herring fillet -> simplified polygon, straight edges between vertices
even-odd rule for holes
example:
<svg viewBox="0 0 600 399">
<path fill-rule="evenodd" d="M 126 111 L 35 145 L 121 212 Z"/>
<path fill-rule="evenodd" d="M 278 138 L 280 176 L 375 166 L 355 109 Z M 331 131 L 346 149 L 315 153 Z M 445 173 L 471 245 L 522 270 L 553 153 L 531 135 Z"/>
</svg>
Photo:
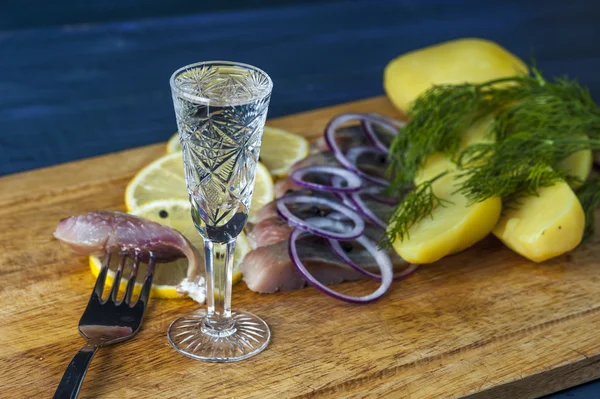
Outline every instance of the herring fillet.
<svg viewBox="0 0 600 399">
<path fill-rule="evenodd" d="M 261 293 L 273 293 L 279 291 L 289 291 L 303 288 L 307 283 L 294 266 L 288 252 L 288 240 L 282 240 L 270 245 L 260 247 L 248 253 L 240 265 L 240 269 L 243 275 L 243 279 L 250 290 Z M 338 284 L 344 281 L 360 280 L 363 276 L 338 259 L 324 242 L 318 237 L 308 237 L 297 241 L 297 248 L 305 265 L 315 278 L 327 285 Z"/>
<path fill-rule="evenodd" d="M 89 213 L 68 217 L 60 220 L 53 236 L 68 246 L 76 253 L 82 255 L 102 255 L 125 252 L 133 257 L 137 254 L 141 255 L 143 261 L 147 261 L 151 254 L 160 262 L 169 262 L 182 257 L 187 257 L 188 261 L 187 279 L 196 280 L 199 276 L 203 265 L 202 258 L 195 247 L 179 232 L 155 222 L 125 213 L 114 211 L 94 211 Z"/>
</svg>

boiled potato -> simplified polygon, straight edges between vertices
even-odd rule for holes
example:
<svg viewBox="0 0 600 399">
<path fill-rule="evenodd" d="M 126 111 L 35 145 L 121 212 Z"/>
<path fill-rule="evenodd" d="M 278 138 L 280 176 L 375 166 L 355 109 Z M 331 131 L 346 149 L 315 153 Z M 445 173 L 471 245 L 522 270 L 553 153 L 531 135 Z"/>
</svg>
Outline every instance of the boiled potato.
<svg viewBox="0 0 600 399">
<path fill-rule="evenodd" d="M 541 188 L 538 192 L 539 196 L 530 196 L 520 199 L 518 206 L 505 210 L 498 224 L 493 230 L 493 234 L 506 244 L 510 249 L 535 262 L 541 262 L 574 249 L 582 240 L 585 224 L 584 212 L 578 199 L 575 194 L 566 182 L 561 182 L 549 187 Z"/>
<path fill-rule="evenodd" d="M 456 192 L 455 165 L 445 154 L 433 154 L 427 159 L 415 178 L 415 185 L 430 179 L 445 171 L 449 173 L 433 183 L 433 190 L 439 197 L 451 202 L 436 208 L 431 216 L 420 221 L 409 228 L 409 237 L 402 241 L 396 240 L 393 245 L 398 254 L 410 262 L 421 264 L 434 262 L 448 255 L 467 248 L 483 238 L 491 231 L 511 249 L 533 261 L 540 262 L 571 250 L 579 244 L 583 236 L 585 221 L 583 210 L 575 194 L 565 181 L 550 187 L 540 189 L 537 196 L 522 198 L 518 205 L 505 210 L 501 217 L 501 198 L 491 198 L 485 201 L 467 206 L 468 200 L 461 194 Z M 432 46 L 405 54 L 391 61 L 386 67 L 384 73 L 384 86 L 387 96 L 398 109 L 406 111 L 417 97 L 436 84 L 478 83 L 527 72 L 527 66 L 518 58 L 495 43 L 479 39 L 460 39 Z M 574 154 L 559 165 L 560 169 L 583 180 L 588 177 L 592 164 L 592 153 L 586 150 Z M 493 119 L 491 115 L 478 121 L 462 134 L 461 149 L 474 143 L 494 139 L 488 135 Z"/>
<path fill-rule="evenodd" d="M 511 76 L 528 71 L 527 67 L 520 59 L 492 41 L 470 38 L 451 41 L 413 51 L 400 56 L 391 61 L 386 67 L 384 73 L 384 88 L 389 98 L 396 107 L 401 110 L 407 110 L 412 102 L 421 94 L 433 85 L 440 84 L 479 83 L 494 79 Z"/>
<path fill-rule="evenodd" d="M 593 156 L 591 150 L 582 150 L 574 153 L 564 160 L 558 165 L 558 169 L 564 171 L 571 176 L 577 177 L 580 181 L 574 182 L 570 185 L 575 189 L 579 188 L 588 177 L 591 171 L 593 164 Z"/>
<path fill-rule="evenodd" d="M 406 261 L 417 264 L 425 264 L 434 262 L 448 255 L 459 252 L 471 246 L 488 235 L 497 223 L 501 212 L 501 198 L 491 198 L 475 204 L 468 205 L 468 200 L 461 194 L 456 192 L 455 177 L 451 172 L 433 183 L 432 188 L 435 194 L 440 198 L 450 202 L 434 209 L 432 215 L 421 220 L 409 228 L 409 236 L 402 241 L 398 239 L 393 243 L 394 250 Z"/>
<path fill-rule="evenodd" d="M 449 173 L 432 184 L 435 195 L 450 202 L 438 207 L 433 212 L 432 217 L 423 219 L 409 229 L 409 237 L 402 242 L 396 240 L 394 247 L 398 254 L 409 262 L 421 264 L 434 262 L 450 254 L 461 251 L 471 246 L 488 235 L 496 224 L 500 216 L 501 208 L 501 198 L 492 198 L 479 203 L 468 205 L 467 199 L 461 193 L 456 193 L 457 183 L 454 173 L 456 166 L 445 154 L 435 153 L 428 157 L 423 166 L 417 173 L 415 180 L 415 185 L 434 178 L 445 171 Z M 461 149 L 471 144 L 492 140 L 489 136 L 493 121 L 493 116 L 489 115 L 480 119 L 463 133 L 461 139 Z"/>
<path fill-rule="evenodd" d="M 440 153 L 434 153 L 426 159 L 422 168 L 417 173 L 414 180 L 415 186 L 423 182 L 431 179 L 445 171 L 453 171 L 457 166 L 444 154 Z M 493 115 L 489 115 L 479 119 L 461 134 L 461 143 L 459 152 L 471 144 L 482 143 L 492 141 L 493 137 L 490 136 L 490 132 L 493 126 Z"/>
</svg>

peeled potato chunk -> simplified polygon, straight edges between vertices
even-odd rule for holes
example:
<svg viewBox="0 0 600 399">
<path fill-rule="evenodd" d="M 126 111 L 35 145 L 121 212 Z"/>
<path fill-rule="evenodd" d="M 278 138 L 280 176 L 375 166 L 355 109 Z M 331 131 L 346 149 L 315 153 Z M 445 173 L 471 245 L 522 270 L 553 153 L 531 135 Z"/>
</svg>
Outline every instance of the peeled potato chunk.
<svg viewBox="0 0 600 399">
<path fill-rule="evenodd" d="M 435 208 L 431 216 L 423 219 L 409 228 L 409 236 L 402 241 L 398 239 L 393 243 L 394 250 L 406 261 L 417 264 L 425 264 L 434 262 L 446 256 L 463 250 L 471 246 L 488 235 L 497 223 L 501 212 L 501 198 L 491 198 L 475 204 L 467 205 L 468 201 L 462 194 L 455 192 L 456 188 L 453 174 L 449 173 L 433 183 L 432 187 L 437 196 L 450 202 Z"/>
<path fill-rule="evenodd" d="M 492 198 L 476 204 L 467 205 L 468 201 L 462 194 L 455 192 L 459 184 L 455 177 L 456 165 L 445 155 L 438 152 L 428 157 L 424 164 L 415 177 L 415 186 L 434 178 L 444 172 L 449 173 L 432 184 L 433 192 L 440 198 L 448 202 L 434 210 L 431 217 L 423 219 L 409 229 L 409 237 L 402 242 L 395 240 L 394 247 L 398 254 L 409 262 L 421 264 L 434 262 L 446 256 L 466 249 L 490 234 L 499 219 L 501 211 L 501 198 Z M 491 140 L 489 134 L 493 121 L 492 115 L 480 119 L 464 132 L 461 139 L 461 149 L 473 143 L 479 143 Z"/>
<path fill-rule="evenodd" d="M 456 165 L 445 154 L 439 153 L 435 153 L 426 158 L 423 166 L 417 173 L 414 180 L 415 185 L 418 185 L 425 181 L 429 180 L 446 171 L 452 171 L 456 169 Z M 461 138 L 460 151 L 468 146 L 473 144 L 489 142 L 494 139 L 489 135 L 493 126 L 493 115 L 488 115 L 479 119 L 462 133 Z"/>
<path fill-rule="evenodd" d="M 558 169 L 565 171 L 568 175 L 573 176 L 579 179 L 571 184 L 574 189 L 579 188 L 589 175 L 591 171 L 593 163 L 593 156 L 591 150 L 582 150 L 572 154 L 558 165 Z"/>
<path fill-rule="evenodd" d="M 539 196 L 530 196 L 520 199 L 517 207 L 505 210 L 498 224 L 493 230 L 493 234 L 506 244 L 510 248 L 521 255 L 535 262 L 541 262 L 574 249 L 581 241 L 584 233 L 585 219 L 584 212 L 577 197 L 566 182 L 561 182 L 552 186 L 543 188 L 538 191 Z"/>
<path fill-rule="evenodd" d="M 410 52 L 396 58 L 387 65 L 384 72 L 384 88 L 391 102 L 400 110 L 407 110 L 412 102 L 420 95 L 433 85 L 440 84 L 479 83 L 494 79 L 511 76 L 527 72 L 527 66 L 518 58 L 494 42 L 481 39 L 469 38 L 446 42 Z"/>
</svg>

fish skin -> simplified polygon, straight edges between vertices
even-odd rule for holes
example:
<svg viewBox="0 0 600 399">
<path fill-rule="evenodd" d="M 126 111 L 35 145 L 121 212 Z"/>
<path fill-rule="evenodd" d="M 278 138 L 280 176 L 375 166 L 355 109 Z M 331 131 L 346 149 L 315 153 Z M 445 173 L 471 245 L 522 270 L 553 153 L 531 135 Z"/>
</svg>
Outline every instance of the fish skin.
<svg viewBox="0 0 600 399">
<path fill-rule="evenodd" d="M 253 250 L 246 255 L 240 266 L 244 281 L 252 291 L 263 293 L 272 293 L 278 291 L 288 291 L 302 288 L 307 284 L 292 262 L 288 254 L 289 238 L 294 229 L 278 216 L 275 200 L 262 208 L 257 215 L 257 224 L 247 226 L 247 236 Z M 335 256 L 323 239 L 315 236 L 306 236 L 296 242 L 300 257 L 311 274 L 320 281 L 328 285 L 365 278 Z M 337 198 L 331 194 L 307 190 L 294 183 L 290 176 L 295 171 L 308 166 L 323 165 L 340 166 L 324 140 L 319 140 L 314 147 L 315 152 L 291 166 L 288 176 L 275 183 L 275 198 L 291 195 L 314 195 L 323 196 L 339 203 Z M 344 151 L 356 146 L 372 144 L 359 126 L 340 129 L 335 135 L 340 149 Z M 368 251 L 361 249 L 353 253 L 353 258 L 357 264 L 365 265 L 367 269 L 377 270 L 377 266 Z M 380 229 L 368 224 L 364 234 L 376 241 L 382 233 Z M 365 164 L 366 172 L 376 175 L 383 175 L 384 167 L 377 165 Z M 407 264 L 392 250 L 389 254 L 396 269 Z M 389 206 L 372 203 L 374 211 L 387 211 Z M 306 212 L 310 205 L 298 205 L 295 211 Z M 364 198 L 365 203 L 370 203 L 370 199 Z"/>
<path fill-rule="evenodd" d="M 243 278 L 250 290 L 261 293 L 270 293 L 293 290 L 303 288 L 307 284 L 291 260 L 288 253 L 289 237 L 294 229 L 277 214 L 276 200 L 265 205 L 258 213 L 259 223 L 247 227 L 247 237 L 253 250 L 246 255 L 240 266 Z M 326 242 L 319 237 L 307 235 L 297 241 L 297 247 L 300 258 L 313 276 L 325 284 L 331 285 L 363 278 L 365 277 L 351 268 L 333 253 Z M 371 271 L 379 270 L 370 253 L 361 247 L 355 245 L 351 257 L 358 264 Z M 313 206 L 309 204 L 298 204 L 288 203 L 288 208 L 303 219 L 316 216 L 311 214 Z M 330 193 L 302 189 L 284 194 L 288 196 L 304 195 L 325 197 L 337 203 L 339 199 Z M 371 224 L 366 224 L 364 235 L 376 241 L 382 236 L 382 230 Z M 406 267 L 406 263 L 392 250 L 388 253 L 397 272 Z M 365 199 L 365 203 L 369 203 L 375 208 L 389 208 L 389 205 L 377 204 Z"/>
<path fill-rule="evenodd" d="M 187 257 L 189 262 L 187 275 L 189 280 L 197 280 L 203 268 L 202 257 L 193 245 L 179 232 L 155 222 L 121 212 L 113 211 L 94 211 L 89 213 L 68 217 L 60 220 L 53 236 L 68 246 L 76 253 L 82 255 L 95 255 L 102 256 L 108 253 L 127 253 L 132 257 L 141 254 L 141 260 L 147 262 L 151 254 L 160 262 L 169 262 L 182 257 Z"/>
<path fill-rule="evenodd" d="M 240 270 L 249 289 L 261 293 L 273 293 L 279 291 L 286 291 L 304 288 L 306 282 L 293 263 L 288 254 L 289 237 L 294 229 L 277 216 L 263 220 L 255 228 L 259 230 L 248 234 L 253 250 L 246 255 L 240 266 Z M 326 285 L 338 284 L 344 281 L 351 281 L 360 279 L 365 277 L 351 268 L 334 254 L 324 239 L 311 235 L 305 235 L 296 242 L 298 253 L 304 264 L 313 276 Z M 349 254 L 356 264 L 360 265 L 371 271 L 377 271 L 378 267 L 370 254 L 358 244 L 347 242 L 353 245 L 353 250 Z M 403 269 L 408 265 L 392 249 L 388 253 L 396 272 Z M 375 226 L 367 224 L 364 235 L 375 241 L 383 232 Z M 261 231 L 270 229 L 274 230 L 269 232 Z"/>
<path fill-rule="evenodd" d="M 277 181 L 274 186 L 275 197 L 278 198 L 285 196 L 286 194 L 290 193 L 290 189 L 292 191 L 302 190 L 302 187 L 296 184 L 290 176 L 287 176 Z"/>
<path fill-rule="evenodd" d="M 245 228 L 246 234 L 250 244 L 253 249 L 271 244 L 281 240 L 287 239 L 291 233 L 292 227 L 279 216 L 276 205 L 277 199 L 266 204 L 258 211 L 255 224 L 247 224 Z M 339 199 L 332 194 L 324 192 L 318 192 L 308 189 L 301 189 L 285 194 L 291 196 L 317 196 L 328 199 L 338 204 Z M 310 204 L 295 204 L 291 203 L 286 206 L 295 214 L 299 215 L 303 218 L 318 216 L 310 213 L 314 206 Z"/>
<path fill-rule="evenodd" d="M 283 240 L 273 244 L 257 248 L 246 255 L 240 266 L 244 281 L 250 290 L 260 293 L 273 293 L 279 291 L 289 291 L 303 288 L 307 283 L 293 264 L 288 253 L 288 240 Z M 338 259 L 324 242 L 317 243 L 318 237 L 312 236 L 297 241 L 297 247 L 304 264 L 312 275 L 320 281 L 328 285 L 338 284 L 344 281 L 360 280 L 363 276 Z"/>
<path fill-rule="evenodd" d="M 293 229 L 290 225 L 278 216 L 274 216 L 261 220 L 260 222 L 253 226 L 246 236 L 252 249 L 255 249 L 263 246 L 267 246 L 289 238 Z"/>
<path fill-rule="evenodd" d="M 339 166 L 339 163 L 331 151 L 324 151 L 320 152 L 317 152 L 309 155 L 305 158 L 296 162 L 291 166 L 289 170 L 288 175 L 290 175 L 297 170 L 305 167 L 318 165 L 321 166 Z"/>
<path fill-rule="evenodd" d="M 337 130 L 335 136 L 338 147 L 343 151 L 345 151 L 352 147 L 357 146 L 367 145 L 371 143 L 360 125 L 355 125 L 357 126 L 344 127 Z M 330 149 L 324 138 L 321 138 L 315 142 L 314 149 L 319 152 L 329 151 Z"/>
</svg>

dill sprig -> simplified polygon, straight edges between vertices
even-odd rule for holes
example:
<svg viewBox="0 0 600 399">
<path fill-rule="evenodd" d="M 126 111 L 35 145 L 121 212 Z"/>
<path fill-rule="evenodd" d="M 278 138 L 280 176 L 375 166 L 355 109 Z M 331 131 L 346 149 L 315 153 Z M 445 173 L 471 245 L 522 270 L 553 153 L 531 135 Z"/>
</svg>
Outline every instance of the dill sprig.
<svg viewBox="0 0 600 399">
<path fill-rule="evenodd" d="M 432 87 L 416 100 L 407 113 L 410 122 L 399 131 L 390 148 L 390 165 L 388 172 L 391 182 L 387 192 L 399 193 L 411 184 L 428 156 L 438 152 L 444 153 L 457 164 L 458 189 L 472 204 L 498 195 L 505 200 L 536 194 L 539 188 L 552 185 L 562 179 L 575 179 L 562 169 L 560 163 L 577 151 L 600 148 L 600 110 L 591 98 L 589 92 L 575 81 L 563 78 L 548 82 L 537 69 L 532 68 L 532 74 L 500 79 L 478 84 L 440 85 Z M 425 185 L 418 187 L 403 199 L 389 220 L 388 237 L 391 241 L 407 237 L 410 226 L 427 216 L 443 201 L 434 197 L 430 186 Z M 461 136 L 468 127 L 480 118 L 491 114 L 495 117 L 492 129 L 493 142 L 477 143 L 461 149 Z"/>
<path fill-rule="evenodd" d="M 434 209 L 438 206 L 442 206 L 449 201 L 442 199 L 435 194 L 432 185 L 439 179 L 446 175 L 449 172 L 443 172 L 431 179 L 421 183 L 407 194 L 396 208 L 390 220 L 397 221 L 398 224 L 390 225 L 389 231 L 395 231 L 395 235 L 384 236 L 379 245 L 387 248 L 395 239 L 397 235 L 401 241 L 408 237 L 408 231 L 410 227 L 424 217 L 431 216 Z"/>
<path fill-rule="evenodd" d="M 569 176 L 566 171 L 560 169 L 560 163 L 573 154 L 579 151 L 600 148 L 600 142 L 589 138 L 551 137 L 542 138 L 528 132 L 522 132 L 511 135 L 505 141 L 470 145 L 461 152 L 457 162 L 459 171 L 458 176 L 463 182 L 458 191 L 462 192 L 471 204 L 482 201 L 492 197 L 513 198 L 531 195 L 536 195 L 539 188 L 551 186 L 563 179 L 575 180 L 577 176 Z"/>
<path fill-rule="evenodd" d="M 400 192 L 412 185 L 415 175 L 424 162 L 426 158 L 434 153 L 439 152 L 452 156 L 459 150 L 462 132 L 484 114 L 482 110 L 486 92 L 486 87 L 513 80 L 513 78 L 506 78 L 480 85 L 465 84 L 455 85 L 439 85 L 431 87 L 422 96 L 418 97 L 406 114 L 410 122 L 405 127 L 401 128 L 390 146 L 389 166 L 388 173 L 392 179 L 392 183 L 389 188 L 389 192 Z"/>
<path fill-rule="evenodd" d="M 589 179 L 580 187 L 576 193 L 585 213 L 585 227 L 583 241 L 584 241 L 593 236 L 595 229 L 595 211 L 600 205 L 600 177 L 596 176 Z"/>
</svg>

